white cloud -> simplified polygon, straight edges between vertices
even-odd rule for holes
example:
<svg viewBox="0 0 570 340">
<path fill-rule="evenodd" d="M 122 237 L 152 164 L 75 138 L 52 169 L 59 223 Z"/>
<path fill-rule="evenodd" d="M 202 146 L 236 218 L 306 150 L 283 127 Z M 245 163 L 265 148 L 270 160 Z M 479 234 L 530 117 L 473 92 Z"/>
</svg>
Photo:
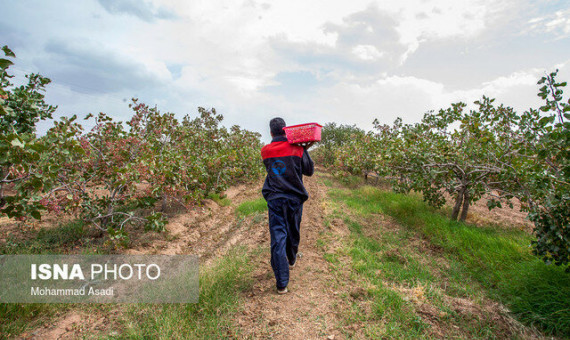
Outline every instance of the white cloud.
<svg viewBox="0 0 570 340">
<path fill-rule="evenodd" d="M 538 108 L 542 101 L 535 95 L 538 91 L 537 81 L 543 75 L 544 71 L 539 69 L 529 69 L 498 77 L 490 81 L 483 83 L 478 87 L 467 90 L 449 90 L 442 83 L 410 76 L 391 76 L 382 78 L 367 86 L 360 85 L 353 83 L 340 83 L 321 92 L 319 98 L 312 107 L 320 108 L 316 111 L 323 113 L 318 117 L 324 121 L 335 121 L 343 123 L 354 123 L 365 128 L 371 128 L 373 119 L 378 118 L 381 123 L 391 124 L 397 117 L 402 117 L 406 123 L 418 122 L 426 111 L 449 107 L 451 103 L 462 101 L 473 107 L 473 101 L 480 99 L 483 95 L 496 99 L 496 103 L 512 107 L 521 113 L 531 107 Z M 570 61 L 560 65 L 559 80 L 566 79 L 570 76 Z"/>
<path fill-rule="evenodd" d="M 397 29 L 401 36 L 401 42 L 407 46 L 407 51 L 402 57 L 402 63 L 424 43 L 445 39 L 456 39 L 465 40 L 474 38 L 483 33 L 491 26 L 500 21 L 519 3 L 511 0 L 498 2 L 491 0 L 443 0 L 425 1 L 417 0 L 404 2 L 408 5 L 400 9 L 403 18 Z"/>
<path fill-rule="evenodd" d="M 483 89 L 492 92 L 497 93 L 516 86 L 527 86 L 536 85 L 537 82 L 540 76 L 541 70 L 537 69 L 533 69 L 531 70 L 516 72 L 507 76 L 502 76 L 497 78 L 492 81 L 486 82 L 483 83 Z"/>
<path fill-rule="evenodd" d="M 554 14 L 552 14 L 540 17 L 536 17 L 529 20 L 529 24 L 531 24 L 530 31 L 540 31 L 549 33 L 560 39 L 570 36 L 570 9 L 556 11 Z"/>
<path fill-rule="evenodd" d="M 352 53 L 354 54 L 359 58 L 363 60 L 370 61 L 380 58 L 384 55 L 384 53 L 379 51 L 378 50 L 375 46 L 369 45 L 358 45 L 354 47 L 353 46 Z"/>
</svg>

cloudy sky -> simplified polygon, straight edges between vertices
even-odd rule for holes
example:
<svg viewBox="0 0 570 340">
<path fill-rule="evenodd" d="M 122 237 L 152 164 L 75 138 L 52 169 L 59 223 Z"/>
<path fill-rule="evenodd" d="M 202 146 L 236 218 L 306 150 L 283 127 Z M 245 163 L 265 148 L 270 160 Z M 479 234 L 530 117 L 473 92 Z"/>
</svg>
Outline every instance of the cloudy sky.
<svg viewBox="0 0 570 340">
<path fill-rule="evenodd" d="M 0 45 L 7 44 L 18 56 L 13 73 L 20 77 L 27 73 L 38 72 L 52 79 L 47 94 L 48 103 L 59 105 L 58 115 L 82 115 L 103 111 L 120 120 L 130 117 L 128 102 L 133 96 L 166 112 L 196 115 L 198 106 L 214 107 L 226 117 L 225 125 L 237 124 L 262 133 L 268 142 L 267 123 L 273 116 L 281 116 L 291 125 L 310 121 L 352 123 L 368 129 L 374 118 L 389 124 L 399 115 L 407 122 L 417 122 L 426 111 L 445 107 L 456 101 L 472 102 L 485 94 L 519 110 L 538 106 L 536 81 L 547 72 L 560 68 L 560 80 L 570 80 L 570 2 L 566 0 L 402 0 L 398 1 L 266 0 L 189 1 L 177 0 L 0 0 Z"/>
</svg>

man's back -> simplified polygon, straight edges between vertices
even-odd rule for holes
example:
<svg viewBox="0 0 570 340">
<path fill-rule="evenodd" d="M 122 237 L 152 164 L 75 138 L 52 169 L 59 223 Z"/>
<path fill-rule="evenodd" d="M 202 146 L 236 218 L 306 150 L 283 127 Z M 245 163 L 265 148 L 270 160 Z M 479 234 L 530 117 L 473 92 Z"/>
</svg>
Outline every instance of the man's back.
<svg viewBox="0 0 570 340">
<path fill-rule="evenodd" d="M 303 202 L 308 199 L 308 194 L 303 184 L 302 175 L 311 176 L 314 171 L 313 163 L 308 153 L 303 147 L 289 144 L 285 136 L 278 136 L 273 138 L 272 143 L 267 145 L 262 148 L 261 153 L 267 172 L 267 176 L 262 191 L 263 196 L 267 201 L 278 198 L 294 198 Z"/>
</svg>

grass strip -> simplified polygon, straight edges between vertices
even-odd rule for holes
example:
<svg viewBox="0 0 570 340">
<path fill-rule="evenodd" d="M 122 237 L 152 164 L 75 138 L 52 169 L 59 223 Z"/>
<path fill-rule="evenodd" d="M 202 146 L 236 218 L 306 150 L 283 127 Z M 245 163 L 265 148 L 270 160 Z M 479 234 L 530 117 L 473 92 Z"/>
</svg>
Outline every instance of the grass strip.
<svg viewBox="0 0 570 340">
<path fill-rule="evenodd" d="M 200 301 L 195 304 L 166 304 L 162 305 L 144 304 L 134 305 L 129 309 L 126 323 L 126 331 L 118 338 L 133 339 L 215 339 L 236 337 L 238 331 L 232 325 L 232 318 L 239 309 L 240 292 L 247 290 L 251 287 L 251 275 L 252 267 L 245 249 L 241 247 L 233 250 L 200 275 Z"/>
<path fill-rule="evenodd" d="M 430 207 L 415 195 L 403 195 L 368 186 L 352 190 L 331 190 L 331 196 L 344 201 L 350 208 L 363 214 L 385 214 L 391 216 L 399 223 L 421 233 L 434 245 L 442 249 L 450 256 L 458 260 L 463 266 L 457 270 L 463 271 L 476 280 L 486 289 L 491 298 L 497 299 L 507 306 L 523 323 L 535 326 L 550 335 L 563 336 L 570 336 L 570 275 L 564 272 L 564 268 L 548 265 L 532 255 L 530 247 L 531 236 L 522 231 L 502 229 L 496 226 L 478 227 L 450 220 L 439 211 Z"/>
<path fill-rule="evenodd" d="M 242 217 L 248 216 L 257 213 L 261 213 L 267 210 L 267 203 L 263 197 L 257 199 L 243 202 L 237 207 L 236 211 L 239 216 Z"/>
</svg>

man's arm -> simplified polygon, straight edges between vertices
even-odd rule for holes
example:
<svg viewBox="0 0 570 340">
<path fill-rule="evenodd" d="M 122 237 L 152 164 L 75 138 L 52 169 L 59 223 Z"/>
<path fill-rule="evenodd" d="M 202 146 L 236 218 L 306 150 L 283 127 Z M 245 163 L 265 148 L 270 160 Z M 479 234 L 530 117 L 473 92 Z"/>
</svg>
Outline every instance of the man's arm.
<svg viewBox="0 0 570 340">
<path fill-rule="evenodd" d="M 302 165 L 301 163 L 302 169 L 302 174 L 306 176 L 312 176 L 314 172 L 314 164 L 308 152 L 308 148 L 304 148 L 304 151 L 302 157 Z"/>
</svg>

